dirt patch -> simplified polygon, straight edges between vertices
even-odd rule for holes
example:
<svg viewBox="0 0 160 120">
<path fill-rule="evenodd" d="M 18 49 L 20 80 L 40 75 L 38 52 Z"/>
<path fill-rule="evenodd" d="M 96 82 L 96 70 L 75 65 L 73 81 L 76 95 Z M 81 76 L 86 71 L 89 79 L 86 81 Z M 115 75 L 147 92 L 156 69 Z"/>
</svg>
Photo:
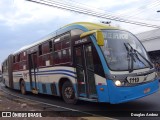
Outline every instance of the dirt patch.
<svg viewBox="0 0 160 120">
<path fill-rule="evenodd" d="M 13 111 L 12 113 L 14 112 L 18 112 L 22 113 L 26 111 L 29 112 L 29 111 L 34 112 L 32 111 L 38 112 L 45 111 L 44 109 L 44 105 L 40 105 L 39 103 L 34 103 L 31 101 L 29 101 L 22 99 L 14 97 L 11 96 L 3 92 L 1 88 L 1 84 L 0 87 L 0 111 L 6 111 L 8 112 Z M 7 118 L 8 117 L 4 118 L 0 117 L 0 120 L 11 120 L 9 119 L 16 120 L 85 120 L 79 117 L 67 117 L 59 116 L 62 114 L 57 114 L 57 113 L 53 111 L 51 112 L 44 117 L 40 118 L 42 117 L 35 118 L 37 117 L 32 118 L 34 117 L 29 118 L 27 117 L 17 117 L 13 118 L 15 117 L 9 118 L 11 117 Z M 49 117 L 51 116 L 57 116 L 55 117 Z M 1 115 L 2 113 L 0 112 L 0 113 Z M 47 107 L 46 105 L 45 107 Z M 58 116 L 60 117 L 57 117 Z"/>
</svg>

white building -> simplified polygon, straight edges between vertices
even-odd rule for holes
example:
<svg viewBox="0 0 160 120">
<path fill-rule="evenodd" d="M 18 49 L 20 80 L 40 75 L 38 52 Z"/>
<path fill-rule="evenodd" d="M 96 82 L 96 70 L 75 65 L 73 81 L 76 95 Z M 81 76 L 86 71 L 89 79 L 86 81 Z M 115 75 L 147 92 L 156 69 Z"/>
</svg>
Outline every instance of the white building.
<svg viewBox="0 0 160 120">
<path fill-rule="evenodd" d="M 149 31 L 141 33 L 140 33 L 136 35 L 140 40 L 148 52 L 149 55 L 152 61 L 155 65 L 155 67 L 157 71 L 159 77 L 160 79 L 160 29 L 156 29 L 154 30 Z"/>
<path fill-rule="evenodd" d="M 153 51 L 155 51 L 160 50 L 160 29 L 157 29 L 153 30 L 137 34 L 136 36 L 140 39 L 148 52 Z"/>
</svg>

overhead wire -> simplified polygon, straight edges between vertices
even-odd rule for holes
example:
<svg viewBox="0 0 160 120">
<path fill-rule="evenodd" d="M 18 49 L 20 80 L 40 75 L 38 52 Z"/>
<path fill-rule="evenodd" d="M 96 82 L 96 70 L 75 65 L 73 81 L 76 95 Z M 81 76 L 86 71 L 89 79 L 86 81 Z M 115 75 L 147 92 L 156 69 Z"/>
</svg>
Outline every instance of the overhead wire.
<svg viewBox="0 0 160 120">
<path fill-rule="evenodd" d="M 29 1 L 41 4 L 43 4 L 48 6 L 55 7 L 71 11 L 80 13 L 89 15 L 102 18 L 108 19 L 116 21 L 128 23 L 138 25 L 149 27 L 160 28 L 160 26 L 154 25 L 149 24 L 135 21 L 126 20 L 115 16 L 109 15 L 108 15 L 104 13 L 97 12 L 89 9 L 78 7 L 80 6 L 70 5 L 65 3 L 65 4 L 61 2 L 53 0 L 52 1 L 50 0 L 26 0 Z"/>
<path fill-rule="evenodd" d="M 146 12 L 146 9 L 140 9 L 140 10 L 134 13 L 132 12 L 133 13 L 128 16 L 125 17 L 130 18 L 128 17 L 132 18 L 134 18 L 132 17 L 137 16 L 144 13 L 145 10 Z M 157 1 L 159 2 L 151 7 L 152 6 L 146 6 L 146 8 L 149 7 L 150 9 L 151 10 L 157 6 L 159 6 L 160 5 L 160 1 Z"/>
<path fill-rule="evenodd" d="M 149 2 L 151 1 L 147 2 L 146 0 L 145 4 L 144 4 L 141 6 L 134 9 L 130 11 L 129 10 L 130 14 L 129 16 L 127 14 L 127 18 L 128 17 L 132 16 L 133 14 L 133 16 L 138 14 L 139 13 L 143 13 L 144 9 L 145 11 L 147 7 L 153 8 L 154 7 L 160 4 L 160 1 L 159 0 L 157 2 L 157 0 L 151 3 Z M 125 14 L 123 13 L 121 14 L 119 15 L 121 15 Z M 126 8 L 126 10 L 127 10 L 127 9 Z"/>
<path fill-rule="evenodd" d="M 78 9 L 83 11 L 86 11 L 87 12 L 87 11 L 95 12 L 95 11 L 93 11 L 92 9 L 89 9 L 89 8 L 84 8 L 85 7 L 77 6 L 75 7 L 75 5 L 73 5 L 73 3 L 72 4 L 68 4 L 67 2 L 66 3 L 63 3 L 62 1 L 61 2 L 56 0 L 40 0 L 40 1 L 44 1 L 45 2 L 47 1 L 48 3 L 53 3 L 54 2 L 54 4 L 58 5 L 58 4 L 62 6 L 65 6 L 70 8 L 73 8 L 77 10 Z M 110 17 L 115 17 L 116 18 L 115 16 L 108 14 L 108 16 L 110 16 Z M 100 12 L 104 12 L 104 11 L 100 11 L 99 9 L 94 9 Z M 67 6 L 66 5 L 67 5 Z"/>
<path fill-rule="evenodd" d="M 139 17 L 134 17 L 135 16 L 139 15 L 137 14 L 142 14 L 145 9 L 143 8 L 146 7 L 150 7 L 150 9 L 153 7 L 160 5 L 160 1 L 158 0 L 157 2 L 157 0 L 153 2 L 150 4 L 150 1 L 148 1 L 142 0 L 145 1 L 145 4 L 142 4 L 144 5 L 135 9 L 130 13 L 133 13 L 131 16 L 131 14 L 128 16 L 129 15 L 119 14 L 115 13 L 117 14 L 115 14 L 102 9 L 93 7 L 94 6 L 89 6 L 85 4 L 80 3 L 74 0 L 69 0 L 71 1 L 65 0 L 61 0 L 61 2 L 64 1 L 67 3 L 72 4 L 77 4 L 83 7 L 88 7 L 86 8 L 93 9 L 94 8 L 96 10 L 100 10 L 102 13 L 102 11 L 108 14 L 108 15 L 112 15 L 113 16 L 114 15 L 120 17 L 126 18 L 129 19 L 133 19 L 133 16 L 135 19 L 136 19 L 148 21 L 157 21 L 159 20 L 147 19 L 143 19 Z M 136 11 L 136 13 L 133 12 Z"/>
<path fill-rule="evenodd" d="M 61 0 L 61 2 L 63 1 L 67 2 L 66 3 L 79 5 L 83 7 L 88 7 L 86 8 L 97 10 L 102 12 L 102 11 L 108 14 L 109 15 L 113 14 L 112 15 L 113 17 L 113 15 L 123 18 L 132 19 L 136 20 L 135 19 L 137 20 L 144 21 L 152 22 L 150 21 L 160 21 L 160 19 L 149 19 L 147 18 L 135 17 L 141 14 L 143 14 L 143 11 L 147 10 L 144 8 L 149 7 L 150 9 L 150 10 L 154 7 L 158 6 L 159 4 L 160 6 L 160 0 L 155 0 L 155 1 L 151 3 L 151 1 L 148 1 L 144 0 L 140 2 L 144 2 L 145 3 L 141 6 L 129 12 L 133 14 L 125 15 L 127 14 L 122 14 L 112 13 L 103 9 L 98 8 L 91 6 L 89 6 L 85 4 L 78 2 L 74 0 L 68 0 L 70 1 L 66 0 Z M 135 11 L 137 12 L 134 12 Z"/>
<path fill-rule="evenodd" d="M 59 6 L 60 5 L 60 7 L 67 7 L 69 9 L 71 8 L 71 9 L 74 9 L 74 10 L 81 10 L 81 12 L 89 12 L 90 11 L 91 13 L 94 12 L 95 13 L 95 11 L 89 10 L 89 9 L 79 8 L 77 7 L 75 8 L 75 6 L 72 5 L 72 6 L 70 5 L 69 7 L 66 3 L 64 4 L 58 1 L 53 0 L 51 1 L 51 0 L 49 0 L 47 1 L 48 3 L 53 3 L 54 1 L 57 3 L 54 3 L 54 5 L 58 5 Z M 112 17 L 113 18 L 116 19 L 116 17 L 110 15 L 108 15 L 108 17 Z M 39 0 L 44 2 L 46 2 L 46 0 Z M 35 0 L 28 0 L 28 1 L 35 1 Z M 70 10 L 73 11 L 73 10 Z M 50 5 L 51 5 L 51 4 Z M 52 4 L 53 5 L 53 4 Z M 80 12 L 80 11 L 79 11 Z"/>
</svg>

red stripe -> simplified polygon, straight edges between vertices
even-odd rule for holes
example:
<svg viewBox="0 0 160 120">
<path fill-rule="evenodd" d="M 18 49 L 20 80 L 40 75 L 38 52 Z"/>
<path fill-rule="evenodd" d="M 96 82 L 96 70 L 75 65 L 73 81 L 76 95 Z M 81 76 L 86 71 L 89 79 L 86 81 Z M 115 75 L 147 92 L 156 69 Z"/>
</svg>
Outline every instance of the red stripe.
<svg viewBox="0 0 160 120">
<path fill-rule="evenodd" d="M 98 85 L 104 85 L 102 83 L 98 83 Z"/>
<path fill-rule="evenodd" d="M 79 82 L 79 84 L 85 84 L 85 82 Z"/>
</svg>

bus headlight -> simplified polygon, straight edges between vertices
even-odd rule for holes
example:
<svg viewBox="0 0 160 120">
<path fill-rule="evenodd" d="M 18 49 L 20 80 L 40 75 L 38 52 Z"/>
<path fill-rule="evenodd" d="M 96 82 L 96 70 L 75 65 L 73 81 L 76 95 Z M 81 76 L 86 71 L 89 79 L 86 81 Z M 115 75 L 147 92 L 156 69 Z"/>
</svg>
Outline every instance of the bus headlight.
<svg viewBox="0 0 160 120">
<path fill-rule="evenodd" d="M 121 86 L 122 84 L 120 80 L 116 80 L 115 83 L 116 86 Z"/>
</svg>

